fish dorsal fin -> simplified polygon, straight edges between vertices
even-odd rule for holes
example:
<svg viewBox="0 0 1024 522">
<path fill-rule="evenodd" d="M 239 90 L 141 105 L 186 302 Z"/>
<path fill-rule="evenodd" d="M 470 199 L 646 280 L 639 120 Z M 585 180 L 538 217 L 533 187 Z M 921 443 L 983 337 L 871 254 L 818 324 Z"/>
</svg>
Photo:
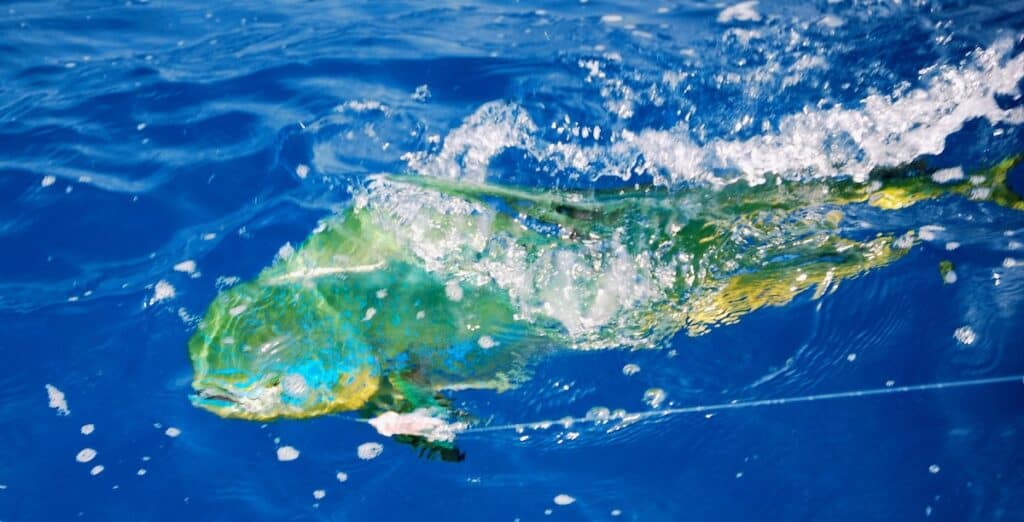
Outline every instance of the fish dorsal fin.
<svg viewBox="0 0 1024 522">
<path fill-rule="evenodd" d="M 534 189 L 427 176 L 411 175 L 380 174 L 375 177 L 394 183 L 414 186 L 481 203 L 500 204 L 506 212 L 517 214 L 576 231 L 588 230 L 596 226 L 613 225 L 621 220 L 624 213 L 640 214 L 647 208 L 665 205 L 669 192 L 664 188 L 645 185 L 613 190 L 592 190 Z"/>
</svg>

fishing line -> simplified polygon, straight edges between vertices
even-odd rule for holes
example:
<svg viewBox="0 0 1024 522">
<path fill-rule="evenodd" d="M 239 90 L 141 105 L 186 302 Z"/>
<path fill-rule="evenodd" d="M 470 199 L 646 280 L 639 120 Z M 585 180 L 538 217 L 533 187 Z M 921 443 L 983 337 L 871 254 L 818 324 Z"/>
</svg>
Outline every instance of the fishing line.
<svg viewBox="0 0 1024 522">
<path fill-rule="evenodd" d="M 476 433 L 530 429 L 543 429 L 557 425 L 565 426 L 577 423 L 598 423 L 618 421 L 630 423 L 652 418 L 698 413 L 707 413 L 725 410 L 742 409 L 841 399 L 846 399 L 916 392 L 934 391 L 958 388 L 986 386 L 1001 384 L 1016 383 L 1024 384 L 1024 375 L 1009 376 L 939 382 L 924 384 L 886 387 L 790 397 L 749 400 L 737 400 L 725 403 L 680 407 L 629 413 L 612 417 L 570 417 L 521 423 L 474 427 L 466 427 L 457 433 Z"/>
</svg>

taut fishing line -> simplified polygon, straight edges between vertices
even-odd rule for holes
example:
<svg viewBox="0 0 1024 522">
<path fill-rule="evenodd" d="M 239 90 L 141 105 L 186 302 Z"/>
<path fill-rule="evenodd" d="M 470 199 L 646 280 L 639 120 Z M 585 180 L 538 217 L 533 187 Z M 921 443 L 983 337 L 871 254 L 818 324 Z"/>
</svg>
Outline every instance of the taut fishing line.
<svg viewBox="0 0 1024 522">
<path fill-rule="evenodd" d="M 634 422 L 654 418 L 696 413 L 708 413 L 718 411 L 783 405 L 807 402 L 867 397 L 884 395 L 944 390 L 958 388 L 986 386 L 1014 383 L 1024 384 L 1024 375 L 1007 376 L 947 381 L 924 384 L 887 387 L 788 397 L 750 400 L 737 400 L 724 403 L 678 407 L 620 414 L 613 417 L 570 417 L 521 423 L 474 427 L 470 426 L 460 430 L 456 428 L 457 433 L 475 433 L 529 429 L 541 429 L 557 425 L 568 425 L 578 423 L 599 423 L 615 421 Z"/>
</svg>

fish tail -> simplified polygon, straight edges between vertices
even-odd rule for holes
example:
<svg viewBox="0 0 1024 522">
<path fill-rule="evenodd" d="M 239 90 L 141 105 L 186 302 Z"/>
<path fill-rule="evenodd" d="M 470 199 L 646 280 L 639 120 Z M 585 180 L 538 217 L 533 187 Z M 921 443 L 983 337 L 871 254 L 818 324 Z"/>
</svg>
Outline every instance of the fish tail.
<svg viewBox="0 0 1024 522">
<path fill-rule="evenodd" d="M 987 200 L 1009 209 L 1024 211 L 1024 197 L 1009 184 L 1009 173 L 1024 160 L 1024 154 L 1016 154 L 974 175 L 964 183 L 957 186 L 957 191 L 971 199 Z"/>
</svg>

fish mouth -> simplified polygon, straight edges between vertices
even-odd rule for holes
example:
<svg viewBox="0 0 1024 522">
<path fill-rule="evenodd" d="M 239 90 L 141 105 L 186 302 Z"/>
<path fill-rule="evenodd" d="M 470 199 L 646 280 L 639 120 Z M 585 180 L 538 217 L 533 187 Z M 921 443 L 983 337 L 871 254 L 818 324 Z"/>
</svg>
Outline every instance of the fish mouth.
<svg viewBox="0 0 1024 522">
<path fill-rule="evenodd" d="M 208 384 L 198 384 L 193 387 L 198 391 L 190 396 L 191 401 L 194 405 L 202 408 L 222 416 L 230 415 L 231 411 L 236 409 L 240 406 L 240 402 L 236 395 L 224 388 L 216 385 Z"/>
</svg>

